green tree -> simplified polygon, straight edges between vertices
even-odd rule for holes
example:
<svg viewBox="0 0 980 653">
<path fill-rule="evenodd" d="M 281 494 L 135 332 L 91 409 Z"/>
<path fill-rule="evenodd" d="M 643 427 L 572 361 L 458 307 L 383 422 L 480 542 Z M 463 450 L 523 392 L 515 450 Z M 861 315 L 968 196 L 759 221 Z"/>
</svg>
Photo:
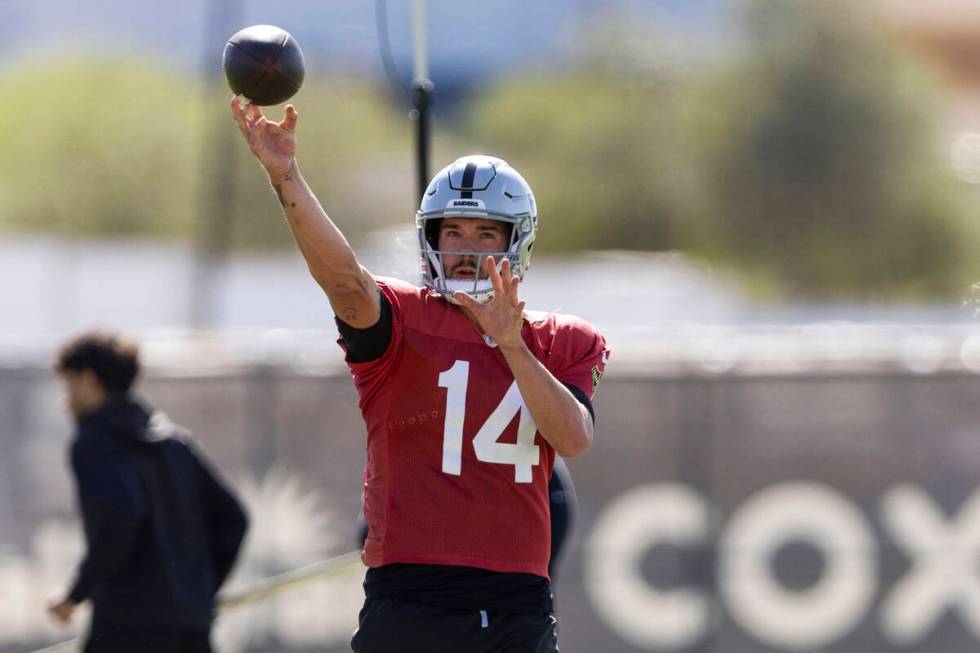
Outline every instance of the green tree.
<svg viewBox="0 0 980 653">
<path fill-rule="evenodd" d="M 0 229 L 89 237 L 144 236 L 187 239 L 208 231 L 207 221 L 225 221 L 217 233 L 231 249 L 260 249 L 293 247 L 274 195 L 256 161 L 251 157 L 231 118 L 228 105 L 231 94 L 218 79 L 209 87 L 189 75 L 154 62 L 94 54 L 85 56 L 22 62 L 0 77 L 0 101 L 4 106 L 4 147 L 0 149 Z M 299 109 L 300 161 L 305 175 L 326 208 L 354 241 L 378 226 L 411 220 L 415 206 L 410 134 L 406 119 L 388 105 L 374 84 L 352 79 L 310 78 L 293 101 Z M 281 119 L 282 106 L 266 109 L 270 118 Z M 229 190 L 230 196 L 208 197 Z M 196 227 L 200 215 L 205 229 Z"/>
<path fill-rule="evenodd" d="M 79 235 L 98 234 L 131 235 L 135 234 L 174 235 L 187 232 L 193 216 L 194 198 L 190 190 L 196 153 L 194 136 L 200 133 L 196 114 L 187 102 L 187 80 L 149 62 L 91 57 L 55 61 L 28 61 L 0 76 L 0 102 L 5 108 L 3 122 L 4 144 L 0 151 L 0 228 Z"/>
<path fill-rule="evenodd" d="M 679 112 L 684 103 L 683 88 L 670 76 L 637 79 L 611 74 L 606 68 L 596 65 L 575 74 L 536 76 L 505 81 L 478 99 L 460 137 L 474 149 L 499 155 L 520 170 L 534 188 L 541 218 L 541 249 L 552 251 L 618 248 L 640 250 L 676 249 L 684 242 L 685 210 L 696 181 L 680 125 Z"/>
<path fill-rule="evenodd" d="M 964 188 L 952 179 L 942 146 L 940 94 L 934 78 L 877 28 L 865 5 L 843 0 L 748 0 L 743 3 L 739 31 L 712 51 L 702 50 L 696 67 L 654 43 L 629 36 L 646 27 L 606 30 L 618 39 L 599 38 L 586 57 L 588 64 L 571 72 L 505 79 L 479 96 L 457 132 L 470 149 L 497 153 L 522 170 L 535 189 L 542 218 L 542 249 L 557 251 L 612 248 L 648 250 L 678 249 L 736 272 L 760 295 L 889 299 L 960 294 L 971 270 L 970 246 L 977 238 L 964 219 Z"/>
<path fill-rule="evenodd" d="M 353 80 L 315 79 L 307 82 L 293 101 L 299 113 L 297 158 L 305 177 L 328 213 L 349 238 L 357 242 L 371 231 L 393 224 L 411 224 L 416 209 L 411 134 L 406 112 L 399 112 L 388 103 L 375 85 Z M 234 241 L 239 247 L 260 248 L 270 243 L 291 244 L 289 233 L 279 216 L 279 207 L 262 171 L 243 143 L 235 142 L 236 199 L 233 206 L 236 216 Z M 283 112 L 281 106 L 265 109 L 269 118 L 280 119 Z M 228 128 L 240 139 L 229 116 Z"/>
<path fill-rule="evenodd" d="M 779 294 L 876 298 L 923 296 L 961 291 L 967 253 L 960 218 L 962 190 L 953 181 L 941 152 L 936 89 L 929 79 L 851 3 L 834 0 L 816 3 L 802 0 L 754 0 L 745 6 L 743 51 L 710 82 L 694 119 L 702 139 L 704 186 L 710 202 L 702 217 L 704 238 L 693 244 L 693 250 L 736 267 L 744 276 Z"/>
</svg>

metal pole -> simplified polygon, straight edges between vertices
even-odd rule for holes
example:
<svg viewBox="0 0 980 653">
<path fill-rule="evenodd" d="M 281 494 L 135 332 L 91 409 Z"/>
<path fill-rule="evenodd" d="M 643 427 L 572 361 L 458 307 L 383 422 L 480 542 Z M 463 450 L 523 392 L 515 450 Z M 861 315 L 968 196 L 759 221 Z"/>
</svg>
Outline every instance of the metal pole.
<svg viewBox="0 0 980 653">
<path fill-rule="evenodd" d="M 418 80 L 426 79 L 428 77 L 427 62 L 427 52 L 425 14 L 425 0 L 413 0 L 413 42 L 414 48 L 413 71 L 413 77 Z"/>
<path fill-rule="evenodd" d="M 238 150 L 235 131 L 229 123 L 227 101 L 231 91 L 223 92 L 226 102 L 219 102 L 217 88 L 226 89 L 221 78 L 221 56 L 224 40 L 234 31 L 242 16 L 240 0 L 211 0 L 207 6 L 205 47 L 202 56 L 202 77 L 204 85 L 203 132 L 201 137 L 200 182 L 199 201 L 194 230 L 193 257 L 188 318 L 191 326 L 198 328 L 212 326 L 215 320 L 218 301 L 217 274 L 223 269 L 234 222 L 233 202 L 235 186 L 234 181 L 234 163 Z"/>
<path fill-rule="evenodd" d="M 358 566 L 360 562 L 360 550 L 347 553 L 275 576 L 257 581 L 236 592 L 219 596 L 217 602 L 219 611 L 223 612 L 231 608 L 276 596 L 289 589 L 341 573 Z M 41 649 L 36 650 L 32 653 L 67 653 L 77 651 L 81 644 L 81 638 L 75 638 Z"/>
<path fill-rule="evenodd" d="M 412 86 L 414 107 L 410 113 L 410 119 L 415 123 L 416 145 L 417 197 L 420 203 L 425 192 L 429 178 L 430 122 L 430 114 L 429 110 L 434 84 L 428 79 L 414 79 Z"/>
<path fill-rule="evenodd" d="M 415 123 L 416 147 L 417 194 L 420 203 L 425 192 L 429 177 L 430 128 L 430 108 L 434 85 L 428 78 L 425 15 L 425 0 L 413 0 L 413 39 L 414 47 L 412 97 L 414 107 L 410 113 L 410 119 Z"/>
</svg>

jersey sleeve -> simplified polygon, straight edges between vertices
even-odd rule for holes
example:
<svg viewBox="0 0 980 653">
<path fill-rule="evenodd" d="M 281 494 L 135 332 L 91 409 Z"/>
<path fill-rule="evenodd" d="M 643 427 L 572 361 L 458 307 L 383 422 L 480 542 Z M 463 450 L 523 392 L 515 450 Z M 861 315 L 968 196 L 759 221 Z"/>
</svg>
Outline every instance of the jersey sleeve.
<svg viewBox="0 0 980 653">
<path fill-rule="evenodd" d="M 555 378 L 564 384 L 578 388 L 585 396 L 592 400 L 604 373 L 610 352 L 605 339 L 600 332 L 582 319 L 567 316 L 557 325 L 552 352 L 551 371 Z"/>
<path fill-rule="evenodd" d="M 382 357 L 387 349 L 391 339 L 392 327 L 390 302 L 379 287 L 379 319 L 374 325 L 364 328 L 355 328 L 335 316 L 335 320 L 340 336 L 339 343 L 346 353 L 346 360 L 350 362 L 368 362 Z"/>
<path fill-rule="evenodd" d="M 363 402 L 369 401 L 376 393 L 399 359 L 404 343 L 404 326 L 407 314 L 418 295 L 417 289 L 406 283 L 379 277 L 375 279 L 380 291 L 390 306 L 390 339 L 382 355 L 374 359 L 360 362 L 352 357 L 342 336 L 337 339 L 338 345 L 345 351 L 345 361 L 353 376 Z"/>
</svg>

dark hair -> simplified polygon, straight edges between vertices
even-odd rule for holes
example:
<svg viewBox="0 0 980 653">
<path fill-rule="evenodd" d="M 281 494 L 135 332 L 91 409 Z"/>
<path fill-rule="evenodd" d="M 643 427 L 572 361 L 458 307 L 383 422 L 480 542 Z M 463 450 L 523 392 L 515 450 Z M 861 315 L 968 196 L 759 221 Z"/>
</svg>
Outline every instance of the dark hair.
<svg viewBox="0 0 980 653">
<path fill-rule="evenodd" d="M 91 370 L 108 393 L 115 395 L 124 395 L 128 393 L 140 370 L 139 353 L 137 344 L 110 332 L 99 330 L 94 330 L 82 334 L 70 340 L 61 347 L 56 356 L 54 367 L 57 372 Z"/>
</svg>

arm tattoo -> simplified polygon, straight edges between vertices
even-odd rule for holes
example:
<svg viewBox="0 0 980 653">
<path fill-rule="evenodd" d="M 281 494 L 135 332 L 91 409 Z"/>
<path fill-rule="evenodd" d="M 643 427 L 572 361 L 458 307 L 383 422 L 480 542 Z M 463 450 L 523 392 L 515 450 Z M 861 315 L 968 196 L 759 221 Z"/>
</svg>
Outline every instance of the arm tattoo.
<svg viewBox="0 0 980 653">
<path fill-rule="evenodd" d="M 282 190 L 281 184 L 274 184 L 274 188 L 281 206 L 285 208 L 287 206 L 287 202 L 283 195 Z M 295 204 L 292 205 L 295 206 Z"/>
<path fill-rule="evenodd" d="M 357 311 L 352 308 L 346 308 L 342 310 L 342 320 L 348 324 L 352 324 L 357 318 Z"/>
<path fill-rule="evenodd" d="M 293 208 L 297 205 L 294 203 L 288 203 L 287 202 L 282 193 L 282 183 L 287 182 L 293 181 L 293 173 L 295 166 L 295 159 L 290 163 L 290 168 L 284 176 L 281 184 L 274 184 L 274 188 L 276 192 L 279 201 L 282 207 L 286 208 L 288 204 L 289 208 Z"/>
<path fill-rule="evenodd" d="M 283 208 L 289 207 L 290 208 L 295 208 L 296 204 L 293 202 L 287 202 L 282 192 L 281 184 L 277 184 L 273 186 L 276 192 L 278 200 Z"/>
</svg>

